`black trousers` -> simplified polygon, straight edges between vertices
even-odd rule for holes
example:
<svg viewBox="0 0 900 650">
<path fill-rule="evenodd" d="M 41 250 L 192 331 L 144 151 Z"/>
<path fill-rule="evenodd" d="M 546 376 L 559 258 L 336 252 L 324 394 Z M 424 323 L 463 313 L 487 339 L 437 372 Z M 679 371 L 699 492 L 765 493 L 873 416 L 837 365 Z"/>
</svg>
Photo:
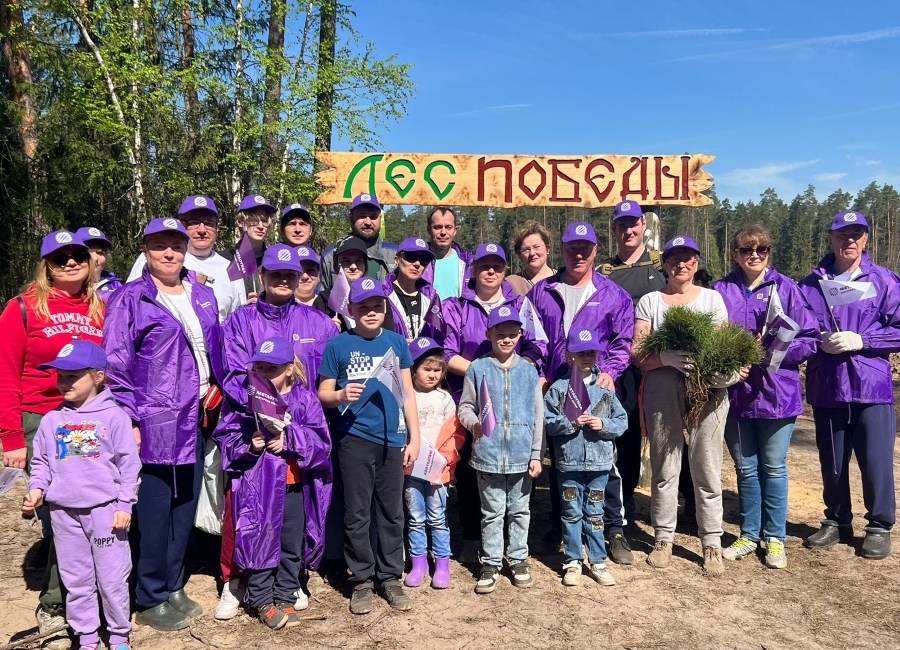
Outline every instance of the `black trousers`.
<svg viewBox="0 0 900 650">
<path fill-rule="evenodd" d="M 460 451 L 460 459 L 456 466 L 455 472 L 457 496 L 459 504 L 459 516 L 464 541 L 481 541 L 481 502 L 477 482 L 477 472 L 469 464 L 472 456 L 473 440 L 472 434 L 467 432 L 465 442 Z"/>
<path fill-rule="evenodd" d="M 293 604 L 295 600 L 295 593 L 300 587 L 299 581 L 302 563 L 303 543 L 305 532 L 305 517 L 302 488 L 299 484 L 288 486 L 285 496 L 283 519 L 280 537 L 281 554 L 278 566 L 268 569 L 248 572 L 248 600 L 253 608 L 258 608 L 271 604 Z"/>
</svg>

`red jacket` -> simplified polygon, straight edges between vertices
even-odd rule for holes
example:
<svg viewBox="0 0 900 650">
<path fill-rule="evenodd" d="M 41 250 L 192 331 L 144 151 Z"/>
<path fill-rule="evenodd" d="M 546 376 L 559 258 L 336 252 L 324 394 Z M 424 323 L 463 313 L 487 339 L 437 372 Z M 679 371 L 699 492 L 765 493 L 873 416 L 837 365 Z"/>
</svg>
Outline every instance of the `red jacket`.
<svg viewBox="0 0 900 650">
<path fill-rule="evenodd" d="M 92 321 L 89 316 L 89 303 L 85 297 L 75 297 L 53 290 L 48 304 L 51 317 L 49 321 L 34 312 L 34 294 L 23 295 L 27 317 L 27 333 L 20 304 L 17 299 L 10 300 L 0 316 L 0 331 L 2 335 L 0 342 L 0 441 L 7 452 L 25 447 L 25 442 L 22 425 L 22 412 L 28 412 L 43 415 L 57 407 L 63 400 L 57 389 L 55 372 L 37 369 L 38 365 L 53 360 L 65 344 L 77 338 L 102 343 L 102 322 Z"/>
</svg>

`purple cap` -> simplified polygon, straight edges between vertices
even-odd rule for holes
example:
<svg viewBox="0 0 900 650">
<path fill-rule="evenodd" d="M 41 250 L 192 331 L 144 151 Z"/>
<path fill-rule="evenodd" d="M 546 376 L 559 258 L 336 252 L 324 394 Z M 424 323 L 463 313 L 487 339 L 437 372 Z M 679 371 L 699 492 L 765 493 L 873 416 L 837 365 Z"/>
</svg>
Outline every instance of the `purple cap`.
<svg viewBox="0 0 900 650">
<path fill-rule="evenodd" d="M 41 370 L 52 368 L 75 371 L 88 369 L 105 370 L 107 363 L 107 357 L 102 347 L 96 343 L 85 340 L 76 339 L 63 346 L 54 360 L 37 366 Z"/>
<path fill-rule="evenodd" d="M 594 350 L 598 351 L 602 348 L 599 336 L 595 330 L 581 328 L 583 329 L 571 329 L 567 338 L 566 350 L 573 353 Z"/>
<path fill-rule="evenodd" d="M 187 232 L 183 224 L 177 219 L 171 218 L 156 218 L 150 221 L 145 230 L 143 235 L 144 239 L 148 236 L 160 233 L 167 232 L 178 234 L 184 238 L 189 239 Z"/>
<path fill-rule="evenodd" d="M 633 201 L 624 201 L 617 204 L 614 209 L 613 222 L 617 219 L 625 217 L 638 218 L 642 217 L 643 213 L 639 204 Z"/>
<path fill-rule="evenodd" d="M 313 262 L 321 267 L 321 262 L 319 256 L 313 248 L 303 245 L 304 246 L 299 246 L 294 249 L 298 258 L 298 262 L 309 261 Z"/>
<path fill-rule="evenodd" d="M 420 358 L 431 351 L 438 350 L 442 351 L 445 349 L 442 346 L 432 339 L 427 337 L 420 337 L 409 343 L 409 349 L 413 362 L 417 361 Z"/>
<path fill-rule="evenodd" d="M 501 258 L 505 264 L 507 260 L 503 247 L 494 243 L 484 243 L 478 247 L 473 258 L 473 263 L 488 256 L 495 256 Z"/>
<path fill-rule="evenodd" d="M 267 271 L 276 271 L 280 270 L 293 271 L 298 273 L 302 273 L 302 268 L 296 252 L 294 248 L 284 244 L 274 244 L 265 250 L 262 260 L 261 267 Z"/>
<path fill-rule="evenodd" d="M 676 248 L 686 248 L 695 252 L 699 255 L 701 251 L 695 240 L 687 236 L 679 235 L 666 243 L 662 254 L 662 258 L 665 259 L 669 252 Z"/>
<path fill-rule="evenodd" d="M 385 297 L 383 285 L 374 278 L 364 277 L 354 281 L 351 285 L 349 303 L 360 303 L 369 298 L 376 297 Z"/>
<path fill-rule="evenodd" d="M 351 210 L 363 205 L 370 205 L 380 210 L 383 208 L 375 196 L 367 193 L 363 193 L 353 198 L 351 205 Z"/>
<path fill-rule="evenodd" d="M 211 198 L 205 196 L 198 195 L 185 198 L 178 212 L 179 216 L 186 214 L 193 211 L 205 211 L 213 214 L 218 218 L 218 211 L 214 202 Z"/>
<path fill-rule="evenodd" d="M 96 241 L 100 241 L 106 244 L 107 247 L 112 248 L 112 244 L 101 230 L 93 227 L 82 227 L 76 231 L 75 235 L 83 241 L 87 245 L 88 242 Z"/>
<path fill-rule="evenodd" d="M 868 230 L 869 226 L 865 217 L 861 212 L 849 211 L 845 212 L 841 212 L 835 215 L 831 224 L 830 231 L 834 231 L 845 227 L 854 226 L 860 226 L 864 227 Z"/>
<path fill-rule="evenodd" d="M 87 248 L 82 239 L 75 233 L 70 232 L 66 230 L 59 230 L 46 235 L 43 239 L 41 245 L 41 257 L 46 257 L 67 246 L 75 246 L 83 248 Z"/>
<path fill-rule="evenodd" d="M 238 208 L 238 212 L 260 208 L 264 209 L 271 214 L 277 212 L 276 208 L 269 203 L 262 195 L 248 195 L 243 198 Z"/>
<path fill-rule="evenodd" d="M 503 323 L 510 322 L 515 322 L 521 325 L 522 321 L 517 308 L 511 303 L 504 304 L 491 310 L 488 319 L 488 329 L 492 328 Z"/>
<path fill-rule="evenodd" d="M 568 226 L 562 236 L 561 243 L 567 243 L 575 241 L 587 241 L 593 244 L 597 244 L 597 239 L 593 228 L 589 223 L 583 222 L 575 222 Z"/>
<path fill-rule="evenodd" d="M 416 253 L 423 253 L 429 255 L 431 258 L 435 257 L 427 243 L 421 238 L 411 237 L 402 241 L 398 248 L 399 252 L 405 253 L 409 252 Z"/>
<path fill-rule="evenodd" d="M 295 217 L 303 217 L 306 221 L 311 222 L 311 216 L 309 211 L 306 206 L 298 203 L 293 203 L 286 206 L 283 210 L 280 219 L 282 226 L 288 221 Z"/>
<path fill-rule="evenodd" d="M 251 359 L 251 363 L 262 362 L 279 365 L 294 362 L 294 352 L 292 344 L 288 339 L 278 336 L 274 336 L 265 339 L 255 348 L 254 353 Z"/>
</svg>

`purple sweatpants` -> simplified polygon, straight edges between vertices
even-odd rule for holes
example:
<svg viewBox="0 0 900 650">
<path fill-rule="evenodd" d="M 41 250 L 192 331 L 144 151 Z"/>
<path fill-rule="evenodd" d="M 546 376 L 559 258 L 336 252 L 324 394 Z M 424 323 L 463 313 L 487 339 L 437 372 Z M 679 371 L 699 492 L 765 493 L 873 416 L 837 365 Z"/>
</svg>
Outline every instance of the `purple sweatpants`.
<svg viewBox="0 0 900 650">
<path fill-rule="evenodd" d="M 97 596 L 99 592 L 110 635 L 110 646 L 127 642 L 131 631 L 128 578 L 132 568 L 130 549 L 126 531 L 112 531 L 116 502 L 89 509 L 64 508 L 50 504 L 51 522 L 56 544 L 60 576 L 67 590 L 66 603 L 66 618 L 82 646 L 98 643 L 100 620 Z"/>
</svg>

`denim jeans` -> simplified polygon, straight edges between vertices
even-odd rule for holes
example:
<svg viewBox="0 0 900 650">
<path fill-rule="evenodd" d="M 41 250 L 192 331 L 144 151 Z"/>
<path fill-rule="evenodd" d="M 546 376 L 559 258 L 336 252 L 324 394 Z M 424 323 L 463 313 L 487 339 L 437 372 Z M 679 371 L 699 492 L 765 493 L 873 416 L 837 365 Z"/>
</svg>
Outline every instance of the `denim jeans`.
<svg viewBox="0 0 900 650">
<path fill-rule="evenodd" d="M 530 522 L 529 498 L 533 481 L 527 472 L 512 474 L 497 474 L 478 471 L 477 475 L 482 511 L 482 564 L 498 567 L 502 567 L 504 532 L 504 520 L 508 529 L 508 546 L 506 555 L 510 565 L 528 560 L 528 533 Z"/>
<path fill-rule="evenodd" d="M 409 547 L 411 556 L 424 556 L 428 551 L 427 541 L 426 524 L 431 533 L 433 555 L 438 558 L 450 558 L 450 533 L 446 518 L 447 490 L 445 486 L 435 486 L 422 479 L 406 476 L 404 494 L 407 510 L 407 522 Z"/>
<path fill-rule="evenodd" d="M 738 418 L 729 416 L 726 422 L 725 439 L 735 465 L 741 520 L 741 535 L 755 541 L 766 538 L 776 538 L 784 543 L 786 536 L 788 482 L 786 458 L 796 417 L 772 419 Z"/>
<path fill-rule="evenodd" d="M 603 515 L 604 511 L 604 494 L 609 476 L 608 471 L 576 472 L 563 472 L 558 472 L 558 489 L 561 496 L 562 514 L 562 533 L 567 561 L 582 561 L 582 539 L 587 547 L 588 560 L 591 565 L 605 562 L 607 555 L 605 547 Z"/>
</svg>

